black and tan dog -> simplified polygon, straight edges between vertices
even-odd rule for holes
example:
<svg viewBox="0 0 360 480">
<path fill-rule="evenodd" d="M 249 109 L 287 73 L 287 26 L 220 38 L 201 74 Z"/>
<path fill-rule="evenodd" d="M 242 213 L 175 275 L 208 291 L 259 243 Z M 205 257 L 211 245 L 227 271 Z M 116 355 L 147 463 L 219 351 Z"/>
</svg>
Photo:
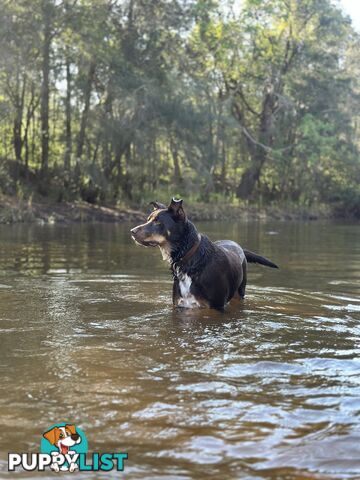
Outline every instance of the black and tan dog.
<svg viewBox="0 0 360 480">
<path fill-rule="evenodd" d="M 213 242 L 205 235 L 199 234 L 195 226 L 188 220 L 182 205 L 182 200 L 172 199 L 169 207 L 157 202 L 152 202 L 154 209 L 145 223 L 136 227 L 131 230 L 132 238 L 139 244 L 146 247 L 160 247 L 164 259 L 170 263 L 174 279 L 173 288 L 173 305 L 190 308 L 204 306 L 222 310 L 227 302 L 237 295 L 243 298 L 245 294 L 247 263 L 257 263 L 274 268 L 278 268 L 274 263 L 261 256 L 241 248 L 236 242 L 229 240 L 222 240 Z"/>
</svg>

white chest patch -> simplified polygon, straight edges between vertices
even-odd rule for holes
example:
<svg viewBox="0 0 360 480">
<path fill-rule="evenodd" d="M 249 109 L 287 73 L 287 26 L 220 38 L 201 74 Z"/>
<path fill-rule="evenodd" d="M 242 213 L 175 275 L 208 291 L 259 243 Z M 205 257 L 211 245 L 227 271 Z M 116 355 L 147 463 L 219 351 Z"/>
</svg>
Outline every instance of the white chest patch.
<svg viewBox="0 0 360 480">
<path fill-rule="evenodd" d="M 191 278 L 186 274 L 180 273 L 178 275 L 179 285 L 181 297 L 178 301 L 178 306 L 186 308 L 190 308 L 199 307 L 200 305 L 194 296 L 190 291 L 191 286 L 192 282 Z"/>
</svg>

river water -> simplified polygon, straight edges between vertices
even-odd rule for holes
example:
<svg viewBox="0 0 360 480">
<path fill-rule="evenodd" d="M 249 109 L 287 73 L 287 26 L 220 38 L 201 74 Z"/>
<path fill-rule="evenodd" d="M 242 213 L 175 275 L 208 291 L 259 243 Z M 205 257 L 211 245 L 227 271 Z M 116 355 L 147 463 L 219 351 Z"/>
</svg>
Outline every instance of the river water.
<svg viewBox="0 0 360 480">
<path fill-rule="evenodd" d="M 38 452 L 42 433 L 55 423 L 65 421 L 77 424 L 86 434 L 90 451 L 108 452 L 125 451 L 129 454 L 124 474 L 114 471 L 107 474 L 78 473 L 75 478 L 180 479 L 299 479 L 360 478 L 360 225 L 313 222 L 225 223 L 198 223 L 199 229 L 213 239 L 230 238 L 276 262 L 280 271 L 251 264 L 246 299 L 229 305 L 224 313 L 207 310 L 174 310 L 171 305 L 171 279 L 168 265 L 163 263 L 159 250 L 137 247 L 129 237 L 129 225 L 21 226 L 0 226 L 0 478 L 55 478 L 53 473 L 7 473 L 7 452 Z M 70 473 L 60 478 L 72 478 Z"/>
</svg>

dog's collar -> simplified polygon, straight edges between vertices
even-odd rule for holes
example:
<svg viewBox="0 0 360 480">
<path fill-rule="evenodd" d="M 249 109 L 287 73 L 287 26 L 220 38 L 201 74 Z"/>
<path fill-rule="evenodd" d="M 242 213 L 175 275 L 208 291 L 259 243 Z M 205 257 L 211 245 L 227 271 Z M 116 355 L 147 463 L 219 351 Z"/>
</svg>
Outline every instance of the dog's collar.
<svg viewBox="0 0 360 480">
<path fill-rule="evenodd" d="M 185 255 L 177 262 L 176 263 L 177 266 L 181 266 L 185 264 L 191 259 L 198 249 L 201 241 L 201 236 L 202 235 L 198 234 L 198 239 L 197 241 Z"/>
</svg>

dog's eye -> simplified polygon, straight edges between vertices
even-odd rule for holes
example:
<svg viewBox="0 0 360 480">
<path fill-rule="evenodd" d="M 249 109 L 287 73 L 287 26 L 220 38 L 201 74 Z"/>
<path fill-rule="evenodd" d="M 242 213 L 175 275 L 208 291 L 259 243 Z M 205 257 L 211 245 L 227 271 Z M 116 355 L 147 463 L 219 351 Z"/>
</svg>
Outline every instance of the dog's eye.
<svg viewBox="0 0 360 480">
<path fill-rule="evenodd" d="M 153 223 L 155 224 L 153 225 L 160 226 L 163 224 L 159 221 L 154 221 Z"/>
<path fill-rule="evenodd" d="M 61 433 L 59 436 L 60 439 L 64 438 L 64 435 Z"/>
</svg>

